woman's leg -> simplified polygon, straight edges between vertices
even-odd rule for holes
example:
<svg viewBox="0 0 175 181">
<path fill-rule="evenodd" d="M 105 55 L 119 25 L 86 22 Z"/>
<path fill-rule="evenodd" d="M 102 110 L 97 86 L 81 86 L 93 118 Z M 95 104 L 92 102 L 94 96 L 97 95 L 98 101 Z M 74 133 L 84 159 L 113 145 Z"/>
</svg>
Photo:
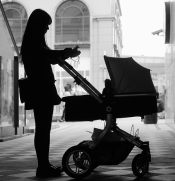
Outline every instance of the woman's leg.
<svg viewBox="0 0 175 181">
<path fill-rule="evenodd" d="M 50 133 L 52 120 L 53 110 L 53 105 L 40 105 L 34 108 L 35 124 L 36 128 L 35 129 L 35 134 L 34 143 L 37 157 L 38 161 L 38 167 L 42 167 L 50 165 L 49 164 L 49 157 L 50 139 Z"/>
<path fill-rule="evenodd" d="M 65 121 L 65 107 L 64 105 L 63 112 L 61 117 L 61 121 Z"/>
</svg>

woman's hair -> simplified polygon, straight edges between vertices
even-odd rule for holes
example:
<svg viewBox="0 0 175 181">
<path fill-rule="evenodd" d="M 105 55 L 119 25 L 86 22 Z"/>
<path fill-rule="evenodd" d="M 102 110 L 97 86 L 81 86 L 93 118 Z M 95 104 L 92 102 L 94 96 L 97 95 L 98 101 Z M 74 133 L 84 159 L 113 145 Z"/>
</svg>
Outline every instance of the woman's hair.
<svg viewBox="0 0 175 181">
<path fill-rule="evenodd" d="M 49 14 L 43 10 L 39 9 L 35 9 L 31 14 L 28 20 L 26 28 L 23 36 L 21 48 L 21 55 L 23 55 L 27 52 L 25 51 L 30 48 L 31 49 L 35 44 L 36 46 L 39 44 L 43 46 L 47 46 L 46 45 L 44 34 L 44 31 L 47 25 L 50 25 L 52 22 L 52 20 Z"/>
</svg>

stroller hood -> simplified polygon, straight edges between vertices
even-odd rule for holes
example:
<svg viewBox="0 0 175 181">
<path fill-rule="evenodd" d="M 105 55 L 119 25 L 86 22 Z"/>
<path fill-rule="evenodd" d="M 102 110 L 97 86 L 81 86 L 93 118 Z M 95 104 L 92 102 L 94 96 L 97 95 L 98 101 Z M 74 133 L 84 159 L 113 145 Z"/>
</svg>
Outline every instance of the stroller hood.
<svg viewBox="0 0 175 181">
<path fill-rule="evenodd" d="M 125 58 L 121 58 L 111 57 L 104 56 L 105 61 L 110 77 L 112 82 L 112 86 L 115 90 L 117 94 L 139 93 L 155 93 L 156 91 L 151 78 L 150 70 L 144 67 L 143 67 L 136 62 L 134 61 L 132 57 Z"/>
</svg>

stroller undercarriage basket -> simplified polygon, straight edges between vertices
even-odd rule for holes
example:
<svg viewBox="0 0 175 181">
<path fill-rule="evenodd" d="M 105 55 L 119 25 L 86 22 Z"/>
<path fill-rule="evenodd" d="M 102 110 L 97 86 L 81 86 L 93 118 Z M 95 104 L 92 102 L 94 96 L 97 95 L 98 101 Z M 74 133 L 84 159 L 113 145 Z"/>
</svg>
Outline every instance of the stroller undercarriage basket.
<svg viewBox="0 0 175 181">
<path fill-rule="evenodd" d="M 102 142 L 94 151 L 94 155 L 96 159 L 97 165 L 117 165 L 123 162 L 128 156 L 132 150 L 134 146 L 133 144 L 127 141 L 119 141 L 117 142 Z"/>
<path fill-rule="evenodd" d="M 113 132 L 109 132 L 105 137 L 102 143 L 100 143 L 96 149 L 94 151 L 95 158 L 97 163 L 99 163 L 96 165 L 117 165 L 125 160 L 128 156 L 132 150 L 134 146 L 133 144 L 127 141 L 115 133 Z M 95 127 L 92 136 L 92 141 L 93 141 L 101 134 L 103 130 L 96 128 Z M 83 142 L 78 145 L 81 145 L 86 144 L 86 142 Z"/>
</svg>

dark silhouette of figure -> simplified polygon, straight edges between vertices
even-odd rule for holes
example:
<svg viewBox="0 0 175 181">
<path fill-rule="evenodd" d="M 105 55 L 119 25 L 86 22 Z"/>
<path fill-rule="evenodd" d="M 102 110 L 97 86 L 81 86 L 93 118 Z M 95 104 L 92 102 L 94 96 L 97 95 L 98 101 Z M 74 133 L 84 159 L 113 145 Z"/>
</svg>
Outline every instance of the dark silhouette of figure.
<svg viewBox="0 0 175 181">
<path fill-rule="evenodd" d="M 64 93 L 64 97 L 71 96 L 71 93 L 68 85 L 66 85 L 65 87 L 64 85 L 65 92 Z M 63 108 L 63 112 L 60 120 L 58 121 L 63 122 L 65 121 L 65 110 L 66 112 L 65 108 L 65 104 L 64 102 Z"/>
<path fill-rule="evenodd" d="M 68 90 L 72 96 L 73 94 L 72 89 L 72 85 L 68 83 L 66 84 L 68 85 L 66 85 L 68 89 Z"/>
<path fill-rule="evenodd" d="M 113 98 L 116 93 L 112 86 L 112 83 L 110 79 L 107 79 L 103 82 L 105 83 L 105 87 L 102 92 L 102 94 L 106 96 L 111 99 L 112 103 L 113 102 Z"/>
<path fill-rule="evenodd" d="M 35 9 L 31 14 L 29 18 L 23 38 L 21 49 L 22 62 L 23 62 L 25 70 L 27 76 L 30 81 L 31 86 L 30 95 L 30 100 L 25 103 L 25 109 L 34 109 L 35 124 L 36 128 L 35 133 L 34 144 L 36 152 L 38 162 L 38 166 L 36 172 L 36 176 L 41 177 L 48 177 L 59 176 L 62 171 L 62 167 L 53 166 L 49 161 L 50 134 L 52 120 L 53 110 L 53 106 L 60 104 L 61 100 L 57 93 L 54 82 L 55 82 L 54 76 L 52 71 L 51 64 L 56 64 L 59 62 L 59 58 L 65 59 L 72 56 L 74 52 L 74 50 L 70 48 L 66 48 L 63 50 L 52 50 L 46 45 L 45 38 L 45 34 L 49 28 L 48 25 L 50 25 L 52 21 L 50 15 L 44 11 L 40 9 Z"/>
</svg>

